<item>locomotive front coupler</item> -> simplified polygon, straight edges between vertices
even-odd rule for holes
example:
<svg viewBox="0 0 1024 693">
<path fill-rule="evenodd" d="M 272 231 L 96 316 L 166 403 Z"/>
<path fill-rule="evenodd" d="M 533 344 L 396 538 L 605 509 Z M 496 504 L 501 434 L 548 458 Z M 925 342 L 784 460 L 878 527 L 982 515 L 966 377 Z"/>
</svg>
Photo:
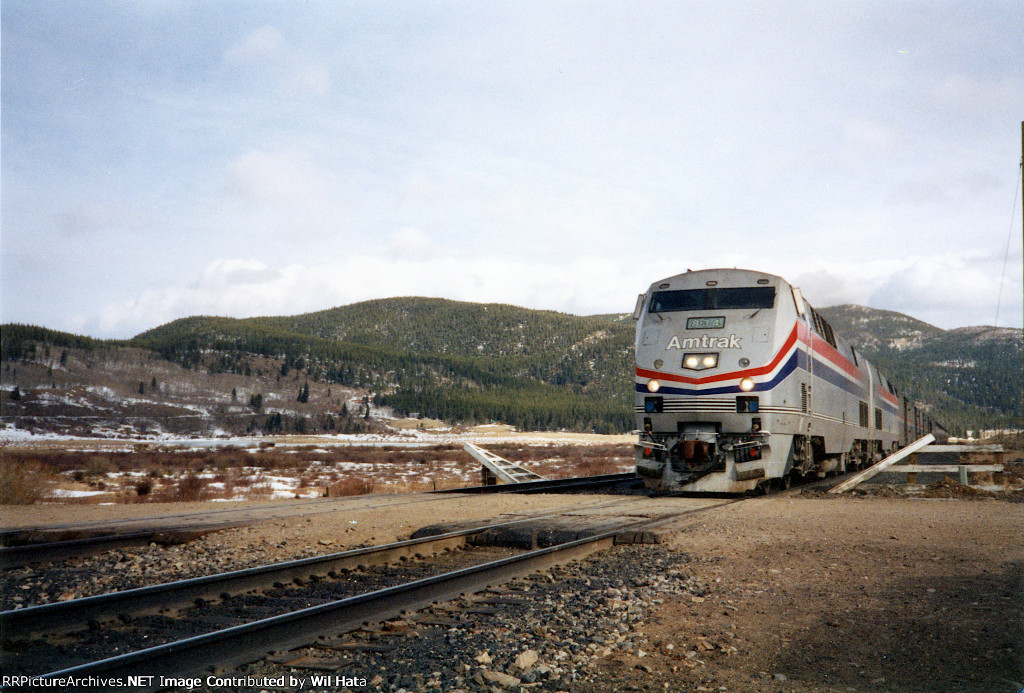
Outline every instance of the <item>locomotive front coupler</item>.
<svg viewBox="0 0 1024 693">
<path fill-rule="evenodd" d="M 655 459 L 664 460 L 668 451 L 667 445 L 655 441 L 653 433 L 649 431 L 645 431 L 640 434 L 640 438 L 638 442 L 633 444 L 635 449 L 642 453 L 642 457 L 646 459 Z"/>
</svg>

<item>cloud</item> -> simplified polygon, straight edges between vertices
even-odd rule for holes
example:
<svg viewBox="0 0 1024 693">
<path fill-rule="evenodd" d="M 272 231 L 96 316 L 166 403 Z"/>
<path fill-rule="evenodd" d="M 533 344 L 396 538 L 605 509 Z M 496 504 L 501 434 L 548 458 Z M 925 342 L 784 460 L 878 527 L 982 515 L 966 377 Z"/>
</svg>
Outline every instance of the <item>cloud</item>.
<svg viewBox="0 0 1024 693">
<path fill-rule="evenodd" d="M 958 72 L 950 75 L 936 85 L 934 89 L 934 96 L 937 102 L 945 107 L 958 110 L 987 111 L 1009 108 L 1020 104 L 1020 94 L 1016 85 L 1011 80 L 986 79 Z"/>
<path fill-rule="evenodd" d="M 976 252 L 948 252 L 900 258 L 767 257 L 741 253 L 721 254 L 690 258 L 687 268 L 698 269 L 721 267 L 754 268 L 780 276 L 801 289 L 806 299 L 816 307 L 851 304 L 901 312 L 944 329 L 973 325 L 992 325 L 995 321 L 999 303 L 999 325 L 1019 327 L 1024 307 L 1019 262 L 1008 267 L 1004 278 L 1002 257 L 992 253 Z M 647 284 L 655 278 L 681 272 L 686 268 L 678 268 L 663 275 L 649 274 Z"/>
<path fill-rule="evenodd" d="M 291 206 L 302 206 L 321 203 L 326 196 L 326 185 L 323 176 L 309 157 L 303 153 L 283 151 L 273 152 L 251 149 L 230 162 L 228 169 L 227 191 L 247 204 L 263 205 L 281 203 Z"/>
<path fill-rule="evenodd" d="M 420 229 L 409 227 L 404 227 L 392 233 L 390 237 L 389 250 L 396 257 L 422 258 L 430 255 L 433 251 L 433 245 L 431 237 Z"/>
<path fill-rule="evenodd" d="M 216 289 L 223 290 L 235 287 L 257 287 L 273 283 L 282 277 L 280 270 L 272 268 L 258 260 L 230 259 L 228 260 L 218 260 L 208 264 L 203 272 L 201 279 L 194 284 L 194 288 L 202 290 Z"/>
<path fill-rule="evenodd" d="M 280 53 L 284 46 L 284 40 L 279 30 L 272 26 L 265 26 L 253 31 L 228 49 L 225 53 L 225 59 L 231 63 L 249 63 L 270 58 Z"/>
<path fill-rule="evenodd" d="M 633 268 L 592 255 L 565 261 L 554 259 L 540 262 L 491 257 L 469 259 L 440 256 L 421 259 L 364 254 L 321 263 L 294 263 L 275 268 L 257 259 L 227 258 L 210 261 L 199 275 L 186 283 L 148 289 L 135 297 L 109 302 L 86 327 L 96 334 L 129 336 L 186 315 L 215 315 L 233 317 L 298 314 L 376 298 L 400 296 L 434 296 L 469 302 L 500 303 L 579 314 L 631 311 L 636 294 L 644 290 L 651 279 L 642 268 Z M 412 228 L 393 233 L 393 240 L 409 239 L 422 241 L 425 236 Z"/>
<path fill-rule="evenodd" d="M 941 327 L 963 326 L 965 315 L 971 325 L 991 325 L 996 321 L 997 301 L 1001 326 L 1007 326 L 1014 315 L 1019 317 L 1022 311 L 1021 295 L 1022 287 L 1019 274 L 1002 276 L 1002 259 L 987 254 L 969 253 L 949 253 L 918 258 L 881 282 L 868 299 L 869 305 L 904 312 Z"/>
<path fill-rule="evenodd" d="M 118 233 L 134 233 L 146 228 L 147 220 L 138 214 L 122 201 L 118 200 L 105 201 L 95 200 L 87 200 L 78 203 L 71 209 L 56 215 L 56 227 L 65 234 L 76 235 L 111 232 Z"/>
<path fill-rule="evenodd" d="M 973 325 L 992 325 L 995 321 L 998 303 L 1000 326 L 1020 326 L 1020 316 L 1024 310 L 1021 300 L 1022 286 L 1019 272 L 1010 267 L 1003 277 L 1003 258 L 991 253 L 973 252 L 948 252 L 912 257 L 868 260 L 804 259 L 765 263 L 774 267 L 773 271 L 801 288 L 807 300 L 817 307 L 852 303 L 906 314 L 944 329 Z"/>
<path fill-rule="evenodd" d="M 650 6 L 552 4 L 331 4 L 326 11 L 290 12 L 272 4 L 198 3 L 193 11 L 112 11 L 107 3 L 77 3 L 56 14 L 43 3 L 4 3 L 3 233 L 3 306 L 5 318 L 63 328 L 75 316 L 96 314 L 96 306 L 124 306 L 126 315 L 104 314 L 105 333 L 132 331 L 196 312 L 238 315 L 294 312 L 386 295 L 435 295 L 586 313 L 631 309 L 635 295 L 656 279 L 691 268 L 747 266 L 772 272 L 801 285 L 815 306 L 852 302 L 902 310 L 947 327 L 992 320 L 1002 285 L 1002 319 L 1020 320 L 1020 245 L 1016 235 L 1007 283 L 999 282 L 1006 219 L 1015 191 L 1021 72 L 1010 5 L 913 7 L 809 4 L 775 10 L 722 3 Z M 957 261 L 942 254 L 962 247 L 990 253 Z"/>
<path fill-rule="evenodd" d="M 313 60 L 303 60 L 300 64 L 296 65 L 293 72 L 294 80 L 287 84 L 292 87 L 291 93 L 300 94 L 309 94 L 319 96 L 325 96 L 330 90 L 332 82 L 330 72 L 326 66 Z"/>
<path fill-rule="evenodd" d="M 250 149 L 222 165 L 220 186 L 201 213 L 199 224 L 206 228 L 211 239 L 237 239 L 247 244 L 277 244 L 274 249 L 283 252 L 297 251 L 307 243 L 322 243 L 338 235 L 340 228 L 351 223 L 352 208 L 360 203 L 352 188 L 334 172 L 327 171 L 311 156 L 299 149 Z M 244 239 L 238 237 L 244 231 Z"/>
<path fill-rule="evenodd" d="M 214 315 L 243 318 L 264 315 L 293 315 L 382 297 L 431 296 L 478 303 L 501 303 L 581 315 L 631 312 L 637 294 L 645 291 L 654 281 L 693 269 L 746 266 L 779 275 L 802 289 L 805 296 L 816 307 L 852 303 L 902 312 L 945 329 L 971 324 L 993 324 L 1001 280 L 1002 260 L 988 255 L 939 254 L 904 260 L 879 260 L 865 263 L 761 258 L 735 254 L 690 258 L 695 261 L 682 266 L 675 258 L 653 257 L 641 264 L 589 254 L 576 257 L 519 260 L 501 256 L 455 257 L 436 253 L 424 232 L 407 227 L 391 234 L 392 247 L 405 241 L 408 249 L 420 243 L 433 254 L 361 254 L 315 263 L 295 263 L 273 266 L 254 258 L 223 258 L 208 262 L 199 275 L 184 283 L 144 290 L 139 296 L 110 302 L 99 311 L 98 317 L 74 327 L 91 335 L 126 337 L 186 315 Z M 1022 314 L 1020 278 L 1010 275 L 1002 288 L 1001 326 L 1020 326 L 1011 319 Z"/>
<path fill-rule="evenodd" d="M 253 31 L 225 51 L 223 57 L 226 67 L 238 74 L 247 75 L 261 84 L 269 84 L 274 94 L 281 97 L 325 96 L 330 90 L 332 82 L 330 70 L 323 62 L 310 54 L 294 48 L 286 42 L 280 31 L 275 26 L 265 26 Z"/>
</svg>

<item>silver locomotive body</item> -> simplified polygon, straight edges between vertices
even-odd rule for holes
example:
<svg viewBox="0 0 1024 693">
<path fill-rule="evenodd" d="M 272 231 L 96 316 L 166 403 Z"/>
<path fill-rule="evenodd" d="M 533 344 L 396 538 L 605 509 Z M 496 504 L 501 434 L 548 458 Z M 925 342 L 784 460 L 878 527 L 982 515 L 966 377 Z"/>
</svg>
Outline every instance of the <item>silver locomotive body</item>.
<svg viewBox="0 0 1024 693">
<path fill-rule="evenodd" d="M 794 475 L 824 475 L 866 465 L 898 447 L 925 425 L 919 412 L 875 368 L 834 330 L 803 298 L 801 292 L 777 276 L 752 271 L 723 269 L 689 272 L 655 282 L 637 303 L 635 402 L 639 439 L 635 447 L 637 470 L 651 489 L 661 492 L 745 492 L 761 486 L 787 486 Z"/>
</svg>

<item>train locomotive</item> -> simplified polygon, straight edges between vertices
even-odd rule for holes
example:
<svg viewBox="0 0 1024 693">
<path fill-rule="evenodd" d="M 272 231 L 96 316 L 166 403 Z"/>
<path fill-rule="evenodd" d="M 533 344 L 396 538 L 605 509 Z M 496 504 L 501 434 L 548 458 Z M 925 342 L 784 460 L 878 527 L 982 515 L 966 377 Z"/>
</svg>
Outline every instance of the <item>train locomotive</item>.
<svg viewBox="0 0 1024 693">
<path fill-rule="evenodd" d="M 785 488 L 797 477 L 821 477 L 867 466 L 930 431 L 940 437 L 944 431 L 847 342 L 804 298 L 800 290 L 777 276 L 749 270 L 717 269 L 687 272 L 655 282 L 638 300 L 634 316 L 637 322 L 635 349 L 635 409 L 639 438 L 635 446 L 636 470 L 653 493 L 706 492 L 734 493 Z"/>
</svg>

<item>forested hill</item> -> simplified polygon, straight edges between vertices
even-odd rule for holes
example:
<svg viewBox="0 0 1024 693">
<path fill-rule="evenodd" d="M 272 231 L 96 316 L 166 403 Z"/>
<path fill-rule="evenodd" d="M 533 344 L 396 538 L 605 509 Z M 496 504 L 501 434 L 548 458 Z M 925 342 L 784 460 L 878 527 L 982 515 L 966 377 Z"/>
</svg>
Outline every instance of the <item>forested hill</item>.
<svg viewBox="0 0 1024 693">
<path fill-rule="evenodd" d="M 501 304 L 479 304 L 431 298 L 394 298 L 375 300 L 294 316 L 241 319 L 194 317 L 175 321 L 138 335 L 131 342 L 140 345 L 179 343 L 198 337 L 240 339 L 285 338 L 312 338 L 359 345 L 388 351 L 468 357 L 492 357 L 527 356 L 534 358 L 545 353 L 569 350 L 581 342 L 606 339 L 614 333 L 632 340 L 632 323 L 610 327 L 605 317 L 582 317 L 550 311 L 539 311 Z"/>
<path fill-rule="evenodd" d="M 474 423 L 500 421 L 525 429 L 624 431 L 632 428 L 633 321 L 621 315 L 583 317 L 496 304 L 477 304 L 425 298 L 396 298 L 370 301 L 301 315 L 239 319 L 198 316 L 177 320 L 122 342 L 94 340 L 30 326 L 3 325 L 4 391 L 27 386 L 28 363 L 39 362 L 38 381 L 52 388 L 72 373 L 60 370 L 65 357 L 100 349 L 107 364 L 117 359 L 133 360 L 131 382 L 123 387 L 151 396 L 161 376 L 144 372 L 147 367 L 155 372 L 171 361 L 194 373 L 230 376 L 232 385 L 219 395 L 241 417 L 251 396 L 263 394 L 267 401 L 281 402 L 281 392 L 305 392 L 304 408 L 322 401 L 321 409 L 310 409 L 304 416 L 338 419 L 340 385 L 359 403 L 368 393 L 379 406 L 389 407 L 398 415 L 415 413 L 452 422 Z M 1021 425 L 1022 354 L 1020 329 L 966 328 L 946 331 L 901 314 L 854 306 L 821 309 L 833 326 L 867 355 L 912 398 L 937 405 L 933 415 L 953 431 Z M 269 411 L 255 407 L 243 417 L 248 430 L 265 429 Z M 298 410 L 282 415 L 300 421 Z M 5 398 L 5 414 L 15 410 Z"/>
<path fill-rule="evenodd" d="M 305 369 L 313 379 L 370 388 L 379 404 L 392 407 L 400 414 L 412 412 L 452 421 L 502 421 L 524 428 L 570 428 L 609 431 L 627 430 L 632 426 L 630 378 L 633 326 L 599 317 L 583 317 L 498 304 L 477 304 L 425 298 L 397 298 L 370 301 L 297 316 L 236 319 L 197 317 L 182 319 L 138 335 L 129 343 L 161 353 L 165 358 L 191 366 L 212 350 L 235 362 L 249 353 L 282 358 L 293 368 Z"/>
<path fill-rule="evenodd" d="M 1022 427 L 1022 389 L 1024 385 L 1024 340 L 1022 330 L 1014 328 L 970 327 L 944 330 L 899 313 L 852 305 L 824 308 L 820 311 L 839 333 L 848 339 L 906 392 L 918 400 L 935 406 L 934 416 L 948 428 L 957 432 L 984 427 Z"/>
<path fill-rule="evenodd" d="M 441 418 L 496 419 L 528 427 L 572 427 L 625 429 L 630 427 L 633 321 L 620 315 L 582 317 L 496 304 L 477 304 L 425 298 L 401 298 L 370 301 L 302 315 L 233 321 L 191 317 L 140 335 L 132 343 L 153 348 L 180 348 L 195 338 L 205 347 L 236 349 L 289 358 L 307 354 L 336 379 L 339 359 L 365 364 L 370 371 L 386 376 L 375 386 L 381 400 L 403 412 L 412 411 Z M 899 313 L 846 304 L 821 310 L 833 327 L 866 354 L 910 396 L 935 406 L 934 416 L 953 429 L 1020 425 L 1024 364 L 1021 329 L 963 328 L 948 331 Z"/>
</svg>

